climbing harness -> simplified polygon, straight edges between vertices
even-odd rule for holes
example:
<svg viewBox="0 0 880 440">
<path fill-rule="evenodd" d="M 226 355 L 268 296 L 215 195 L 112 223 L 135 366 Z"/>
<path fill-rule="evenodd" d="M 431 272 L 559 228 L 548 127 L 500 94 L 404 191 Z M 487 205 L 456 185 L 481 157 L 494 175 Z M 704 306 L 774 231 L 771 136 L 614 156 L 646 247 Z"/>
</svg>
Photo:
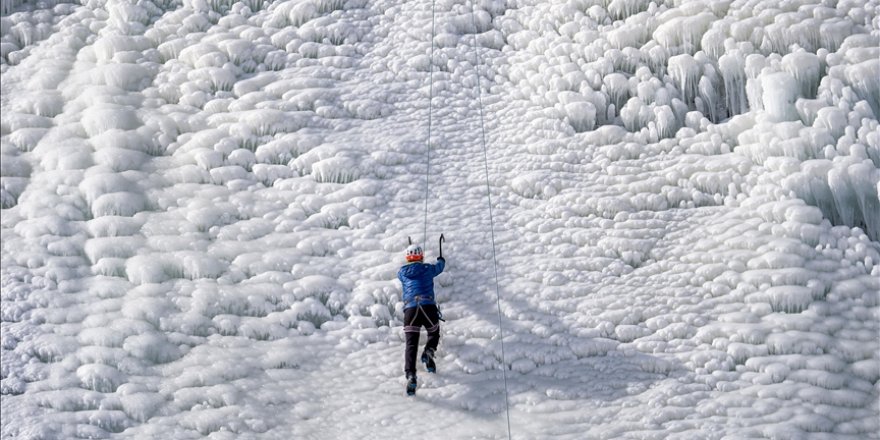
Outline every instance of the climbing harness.
<svg viewBox="0 0 880 440">
<path fill-rule="evenodd" d="M 405 326 L 404 331 L 407 332 L 416 326 L 413 325 L 420 314 L 424 316 L 431 326 L 428 330 L 430 331 L 439 325 L 439 323 L 434 323 L 429 315 L 423 310 L 421 303 L 421 296 L 416 295 L 414 298 L 418 311 L 413 317 L 408 326 Z M 442 317 L 438 318 L 442 321 L 446 321 Z M 412 331 L 420 331 L 420 326 L 417 329 Z M 438 315 L 439 313 L 439 306 L 438 308 Z"/>
</svg>

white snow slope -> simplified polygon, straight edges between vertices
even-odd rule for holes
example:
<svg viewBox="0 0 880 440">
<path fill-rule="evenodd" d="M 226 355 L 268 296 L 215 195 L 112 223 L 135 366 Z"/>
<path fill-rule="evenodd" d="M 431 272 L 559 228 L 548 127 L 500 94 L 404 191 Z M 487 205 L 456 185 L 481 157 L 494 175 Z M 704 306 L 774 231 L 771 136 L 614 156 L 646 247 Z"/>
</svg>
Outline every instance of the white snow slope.
<svg viewBox="0 0 880 440">
<path fill-rule="evenodd" d="M 456 1 L 318 0 L 85 0 L 73 3 L 2 1 L 2 28 L 2 438 L 263 439 L 540 439 L 863 439 L 880 437 L 880 200 L 880 3 L 876 0 L 494 0 Z M 440 232 L 446 233 L 447 271 L 435 280 L 444 317 L 437 375 L 421 372 L 417 397 L 404 396 L 402 313 L 397 272 L 408 237 L 424 243 L 433 262 Z"/>
</svg>

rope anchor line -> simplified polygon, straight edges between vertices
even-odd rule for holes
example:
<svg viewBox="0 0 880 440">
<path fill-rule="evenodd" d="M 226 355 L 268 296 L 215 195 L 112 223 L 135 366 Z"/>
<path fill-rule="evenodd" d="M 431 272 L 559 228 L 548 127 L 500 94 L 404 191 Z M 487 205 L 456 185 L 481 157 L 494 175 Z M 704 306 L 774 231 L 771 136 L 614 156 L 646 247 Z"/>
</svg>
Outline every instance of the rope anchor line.
<svg viewBox="0 0 880 440">
<path fill-rule="evenodd" d="M 434 46 L 435 26 L 436 22 L 435 15 L 435 5 L 436 1 L 432 0 L 432 19 L 431 42 L 430 63 L 429 86 L 429 106 L 428 129 L 426 160 L 425 193 L 424 216 L 423 242 L 427 244 L 428 207 L 430 186 L 430 165 L 432 142 L 433 96 L 434 60 Z"/>
<path fill-rule="evenodd" d="M 480 76 L 479 70 L 482 66 L 476 32 L 473 36 L 473 46 L 476 59 L 475 73 L 477 81 L 477 96 L 479 109 L 481 136 L 481 142 L 483 151 L 490 225 L 497 311 L 501 351 L 501 365 L 505 394 L 505 403 L 508 440 L 512 438 L 508 379 L 506 372 L 506 358 L 504 346 L 504 334 L 501 305 L 493 211 L 492 206 L 485 124 Z M 424 226 L 423 233 L 424 241 L 427 242 L 428 207 L 430 183 L 430 156 L 432 145 L 433 93 L 434 59 L 434 41 L 436 30 L 436 15 L 435 8 L 436 0 L 432 0 L 432 21 L 430 62 L 431 66 L 429 77 L 429 108 L 425 187 Z M 477 30 L 476 15 L 476 4 L 472 1 L 471 6 L 473 27 Z M 440 245 L 441 253 L 443 237 L 441 233 Z"/>
<path fill-rule="evenodd" d="M 504 334 L 500 296 L 500 286 L 498 272 L 498 268 L 491 193 L 491 188 L 489 176 L 488 155 L 486 136 L 484 110 L 482 99 L 482 89 L 479 69 L 482 67 L 482 60 L 480 56 L 476 31 L 473 35 L 473 45 L 476 62 L 475 71 L 477 86 L 477 95 L 480 119 L 481 141 L 483 149 L 487 194 L 491 236 L 496 299 L 501 353 L 501 367 L 503 378 L 505 394 L 505 403 L 508 439 L 512 438 L 510 411 L 509 393 L 504 342 Z M 478 30 L 476 20 L 476 3 L 471 2 L 473 28 Z"/>
</svg>

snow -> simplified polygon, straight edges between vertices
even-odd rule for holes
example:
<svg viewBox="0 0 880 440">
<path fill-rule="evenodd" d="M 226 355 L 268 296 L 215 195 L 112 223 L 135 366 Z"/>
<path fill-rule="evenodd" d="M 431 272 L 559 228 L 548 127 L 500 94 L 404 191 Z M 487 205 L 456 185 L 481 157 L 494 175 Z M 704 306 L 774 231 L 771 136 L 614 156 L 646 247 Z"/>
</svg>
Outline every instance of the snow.
<svg viewBox="0 0 880 440">
<path fill-rule="evenodd" d="M 2 233 L 0 371 L 4 438 L 387 438 L 392 436 L 462 438 L 880 438 L 880 340 L 880 98 L 877 1 L 722 1 L 705 2 L 622 0 L 440 2 L 203 0 L 93 1 L 69 3 L 3 0 L 0 10 L 0 226 Z M 431 262 L 442 231 L 448 268 L 434 283 L 444 317 L 436 376 L 421 372 L 417 397 L 403 395 L 403 310 L 396 275 L 408 237 L 424 245 Z"/>
</svg>

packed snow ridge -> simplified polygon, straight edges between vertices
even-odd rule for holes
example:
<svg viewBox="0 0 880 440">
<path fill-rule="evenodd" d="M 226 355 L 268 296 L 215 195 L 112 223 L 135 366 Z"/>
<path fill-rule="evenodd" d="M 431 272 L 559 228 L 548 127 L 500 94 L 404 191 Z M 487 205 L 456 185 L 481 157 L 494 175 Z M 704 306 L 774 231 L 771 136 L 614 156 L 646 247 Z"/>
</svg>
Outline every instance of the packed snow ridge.
<svg viewBox="0 0 880 440">
<path fill-rule="evenodd" d="M 2 0 L 0 11 L 0 171 L 2 218 L 2 437 L 24 439 L 89 438 L 541 438 L 860 439 L 880 437 L 880 3 L 876 0 L 550 0 L 411 1 L 363 0 L 84 0 L 73 2 Z M 432 261 L 443 231 L 448 270 L 435 280 L 444 322 L 436 376 L 421 372 L 418 396 L 404 397 L 402 314 L 397 272 L 408 236 L 424 244 Z"/>
</svg>

